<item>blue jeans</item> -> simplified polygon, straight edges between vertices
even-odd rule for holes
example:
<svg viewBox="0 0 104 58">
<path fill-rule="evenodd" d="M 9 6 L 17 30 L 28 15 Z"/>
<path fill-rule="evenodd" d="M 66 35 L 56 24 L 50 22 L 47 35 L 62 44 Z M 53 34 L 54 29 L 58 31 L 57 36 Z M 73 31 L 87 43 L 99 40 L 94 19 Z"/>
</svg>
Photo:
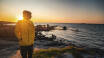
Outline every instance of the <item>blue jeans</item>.
<svg viewBox="0 0 104 58">
<path fill-rule="evenodd" d="M 20 46 L 20 51 L 22 58 L 32 58 L 33 49 L 33 45 L 29 45 L 31 46 Z"/>
</svg>

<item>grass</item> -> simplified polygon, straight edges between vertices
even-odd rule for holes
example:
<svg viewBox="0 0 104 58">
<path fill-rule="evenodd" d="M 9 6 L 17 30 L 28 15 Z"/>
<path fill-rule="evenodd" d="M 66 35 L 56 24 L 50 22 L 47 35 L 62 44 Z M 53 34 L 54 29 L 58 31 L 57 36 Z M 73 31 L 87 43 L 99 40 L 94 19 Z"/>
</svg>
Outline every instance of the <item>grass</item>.
<svg viewBox="0 0 104 58">
<path fill-rule="evenodd" d="M 74 57 L 75 58 L 84 58 L 80 55 L 79 51 L 83 49 L 78 48 L 77 50 L 76 48 L 72 46 L 67 46 L 69 47 L 61 48 L 53 48 L 45 49 L 41 49 L 37 51 L 34 51 L 33 56 L 33 58 L 54 58 L 56 56 L 60 56 L 64 53 L 68 53 L 73 55 Z"/>
</svg>

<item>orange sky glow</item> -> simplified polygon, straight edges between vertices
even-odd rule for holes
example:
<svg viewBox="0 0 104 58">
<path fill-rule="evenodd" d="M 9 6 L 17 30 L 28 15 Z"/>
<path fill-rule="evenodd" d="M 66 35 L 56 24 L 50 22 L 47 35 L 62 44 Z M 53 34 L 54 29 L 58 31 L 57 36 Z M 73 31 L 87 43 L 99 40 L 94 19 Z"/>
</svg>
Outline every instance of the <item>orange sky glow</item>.
<svg viewBox="0 0 104 58">
<path fill-rule="evenodd" d="M 22 12 L 23 10 L 27 10 L 32 12 L 32 16 L 31 20 L 34 22 L 39 23 L 89 23 L 100 24 L 104 24 L 104 11 L 101 2 L 91 1 L 90 0 L 86 1 L 79 0 L 79 2 L 75 0 L 76 1 L 69 0 L 71 1 L 67 0 L 64 1 L 60 0 L 52 0 L 54 1 L 50 0 L 21 0 L 23 1 L 19 0 L 0 0 L 0 21 L 3 21 L 16 22 L 21 19 L 22 19 Z"/>
</svg>

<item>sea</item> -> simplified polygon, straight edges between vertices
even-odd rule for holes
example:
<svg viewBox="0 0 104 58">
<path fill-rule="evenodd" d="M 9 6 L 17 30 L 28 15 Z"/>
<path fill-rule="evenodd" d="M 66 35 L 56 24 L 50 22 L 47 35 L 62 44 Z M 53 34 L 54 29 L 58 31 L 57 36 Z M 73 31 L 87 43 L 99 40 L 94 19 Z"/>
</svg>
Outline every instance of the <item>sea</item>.
<svg viewBox="0 0 104 58">
<path fill-rule="evenodd" d="M 57 26 L 62 27 L 66 26 L 67 28 L 67 30 L 62 30 L 58 29 L 49 31 L 43 31 L 42 33 L 47 36 L 51 36 L 52 34 L 55 35 L 56 35 L 56 37 L 60 39 L 60 38 L 63 39 L 67 40 L 73 44 L 77 46 L 82 46 L 86 48 L 95 48 L 99 49 L 104 50 L 104 24 L 87 24 L 81 23 L 83 24 L 69 23 L 34 23 L 34 26 L 39 25 L 45 25 L 49 24 L 51 26 Z M 7 24 L 10 25 L 16 25 L 14 24 Z"/>
<path fill-rule="evenodd" d="M 43 34 L 48 35 L 52 35 L 53 34 L 57 36 L 57 38 L 60 38 L 65 39 L 71 42 L 77 46 L 82 46 L 88 48 L 97 48 L 103 50 L 104 50 L 104 24 L 82 24 L 84 23 L 80 24 L 66 23 L 42 23 L 44 24 L 41 23 L 40 25 L 44 25 L 49 24 L 51 26 L 58 26 L 62 27 L 66 26 L 67 28 L 67 30 L 59 30 L 55 29 L 57 30 L 53 30 L 46 32 L 48 31 L 45 32 L 44 30 Z M 39 25 L 40 24 L 37 24 L 35 25 Z"/>
</svg>

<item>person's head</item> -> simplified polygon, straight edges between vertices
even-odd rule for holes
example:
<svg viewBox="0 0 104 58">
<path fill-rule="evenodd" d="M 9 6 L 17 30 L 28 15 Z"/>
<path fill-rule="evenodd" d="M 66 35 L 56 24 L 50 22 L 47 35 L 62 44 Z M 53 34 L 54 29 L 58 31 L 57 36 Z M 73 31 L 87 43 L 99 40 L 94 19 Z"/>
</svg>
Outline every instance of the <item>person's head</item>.
<svg viewBox="0 0 104 58">
<path fill-rule="evenodd" d="M 27 19 L 31 19 L 32 15 L 31 17 L 31 12 L 26 10 L 24 10 L 23 13 L 23 18 L 29 20 Z"/>
</svg>

